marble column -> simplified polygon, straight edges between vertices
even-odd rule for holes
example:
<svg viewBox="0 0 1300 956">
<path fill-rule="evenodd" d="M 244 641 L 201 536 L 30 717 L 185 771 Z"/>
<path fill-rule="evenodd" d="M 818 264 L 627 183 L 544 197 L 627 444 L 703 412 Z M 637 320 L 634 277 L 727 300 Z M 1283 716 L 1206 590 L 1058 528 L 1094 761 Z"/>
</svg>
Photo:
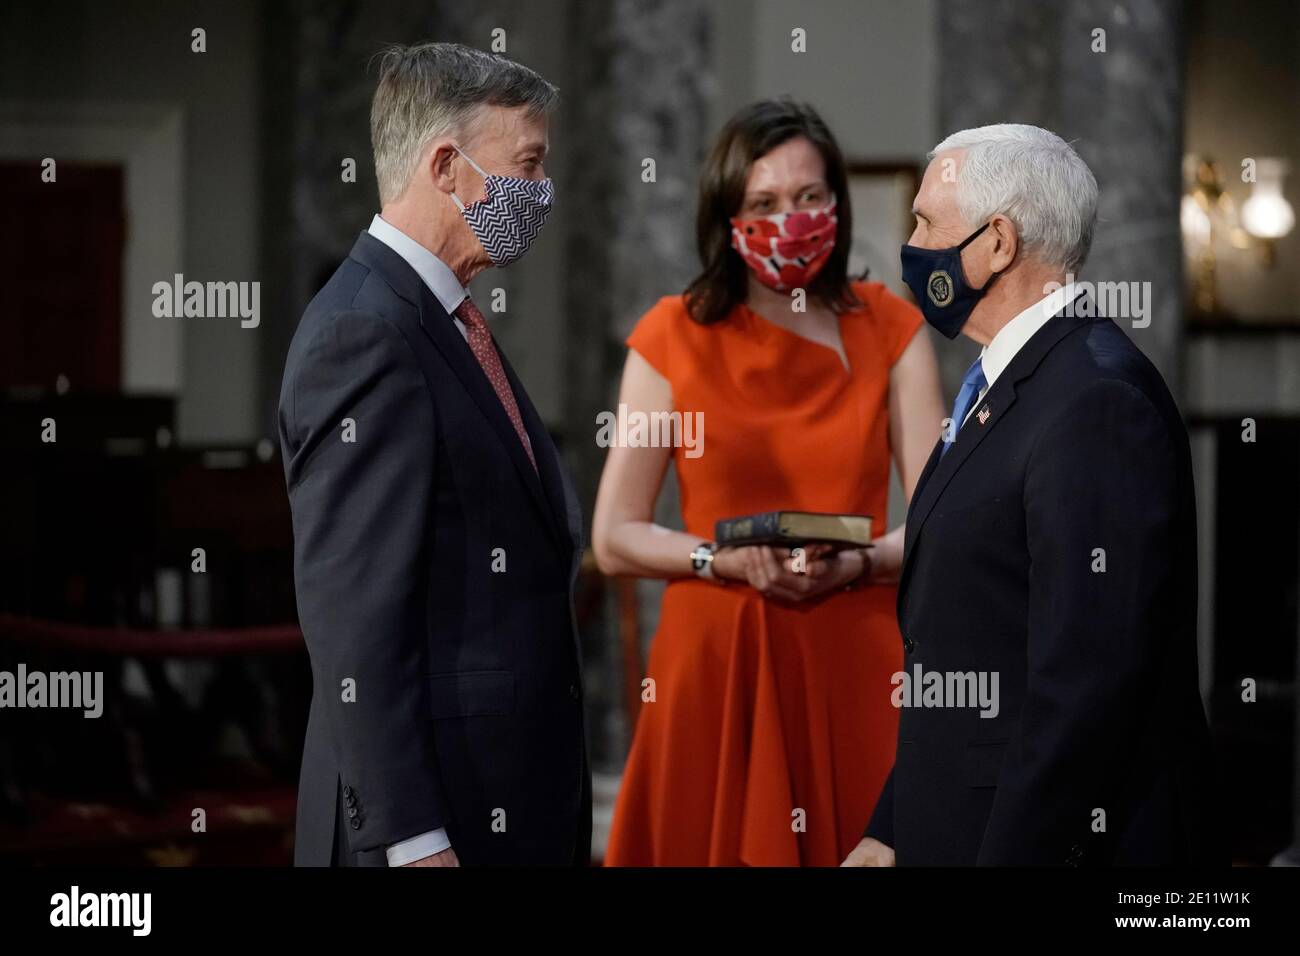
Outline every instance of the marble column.
<svg viewBox="0 0 1300 956">
<path fill-rule="evenodd" d="M 567 185 L 565 339 L 565 453 L 575 475 L 588 526 L 607 449 L 596 445 L 596 414 L 617 408 L 617 389 L 626 353 L 623 341 L 637 320 L 660 296 L 682 292 L 698 265 L 694 246 L 694 212 L 697 176 L 709 133 L 709 111 L 714 85 L 707 9 L 699 0 L 572 0 L 569 9 L 569 35 L 573 44 L 560 125 L 569 161 L 562 173 Z M 647 648 L 657 625 L 662 582 L 644 581 L 637 583 L 642 646 Z M 612 705 L 602 712 L 606 751 L 592 756 L 618 766 L 625 732 L 623 709 Z M 675 481 L 671 468 L 655 514 L 657 522 L 680 528 Z M 597 649 L 613 689 L 618 687 L 620 656 L 610 627 L 610 639 Z M 654 182 L 643 181 L 644 162 L 654 159 Z M 610 606 L 606 620 L 618 619 Z"/>
<path fill-rule="evenodd" d="M 960 129 L 1001 122 L 1029 123 L 1051 129 L 1072 143 L 1094 171 L 1100 186 L 1099 218 L 1092 251 L 1080 277 L 1094 281 L 1150 282 L 1149 326 L 1136 329 L 1130 319 L 1120 324 L 1157 365 L 1177 397 L 1182 389 L 1181 359 L 1184 324 L 1180 225 L 1184 33 L 1182 4 L 1175 0 L 1073 0 L 1069 3 L 1045 3 L 1040 0 L 940 0 L 937 6 L 940 74 L 939 137 Z M 951 390 L 959 379 L 969 356 L 948 351 L 944 379 Z M 1094 52 L 1094 31 L 1104 30 L 1105 52 Z"/>
<path fill-rule="evenodd" d="M 697 174 L 707 143 L 710 101 L 714 85 L 707 11 L 699 0 L 574 0 L 570 8 L 574 48 L 562 121 L 571 160 L 566 171 L 568 203 L 573 206 L 565 252 L 571 268 L 566 311 L 568 325 L 566 426 L 584 505 L 592 503 L 606 449 L 595 446 L 596 413 L 616 408 L 616 390 L 625 355 L 623 341 L 638 317 L 661 296 L 681 292 L 698 267 L 694 243 L 694 220 Z M 643 163 L 654 160 L 655 181 L 643 182 Z"/>
</svg>

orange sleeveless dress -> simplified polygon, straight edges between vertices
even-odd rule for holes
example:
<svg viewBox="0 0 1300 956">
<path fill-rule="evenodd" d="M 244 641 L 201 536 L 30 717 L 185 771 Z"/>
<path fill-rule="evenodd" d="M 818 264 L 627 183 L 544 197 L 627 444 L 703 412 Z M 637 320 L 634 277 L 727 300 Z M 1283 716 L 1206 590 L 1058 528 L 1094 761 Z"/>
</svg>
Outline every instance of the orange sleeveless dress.
<svg viewBox="0 0 1300 956">
<path fill-rule="evenodd" d="M 674 579 L 666 589 L 645 675 L 655 681 L 655 701 L 642 703 L 613 818 L 605 865 L 837 866 L 859 841 L 893 761 L 898 720 L 890 679 L 903 665 L 894 586 L 872 585 L 791 606 L 766 599 L 746 584 Z M 840 327 L 849 370 L 835 351 L 766 320 L 742 305 L 719 323 L 704 327 L 689 319 L 681 296 L 665 297 L 643 316 L 626 342 L 671 382 L 675 411 L 703 413 L 703 453 L 693 458 L 674 448 L 685 530 L 712 540 L 717 519 L 776 509 L 873 514 L 876 534 L 885 533 L 890 459 L 887 400 L 890 369 L 923 322 L 920 311 L 874 282 L 858 282 L 853 289 L 866 307 L 841 316 Z"/>
</svg>

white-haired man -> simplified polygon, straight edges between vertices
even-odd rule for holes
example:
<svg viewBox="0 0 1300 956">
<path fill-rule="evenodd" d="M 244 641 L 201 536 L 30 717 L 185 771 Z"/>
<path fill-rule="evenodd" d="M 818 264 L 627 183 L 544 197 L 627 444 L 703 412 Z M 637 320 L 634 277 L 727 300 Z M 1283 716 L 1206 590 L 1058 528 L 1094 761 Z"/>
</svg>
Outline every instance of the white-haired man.
<svg viewBox="0 0 1300 956">
<path fill-rule="evenodd" d="M 903 275 L 931 325 L 950 339 L 962 333 L 984 346 L 965 378 L 910 504 L 898 606 L 906 662 L 893 699 L 902 708 L 895 765 L 850 865 L 1005 864 L 1190 864 L 1220 860 L 1207 807 L 1211 754 L 1197 678 L 1195 516 L 1188 438 L 1177 408 L 1156 369 L 1110 318 L 1099 318 L 1069 280 L 1087 257 L 1096 213 L 1098 185 L 1085 163 L 1060 136 L 1029 125 L 997 125 L 955 133 L 936 146 L 914 203 L 915 231 L 902 251 Z"/>
<path fill-rule="evenodd" d="M 435 43 L 384 52 L 370 127 L 382 209 L 302 317 L 289 351 L 279 405 L 280 435 L 293 518 L 298 611 L 314 674 L 314 692 L 300 779 L 295 860 L 299 865 L 583 864 L 590 856 L 591 806 L 573 592 L 581 551 L 580 512 L 547 431 L 465 287 L 475 274 L 522 257 L 549 212 L 553 192 L 543 168 L 556 89 L 534 72 L 501 57 L 453 44 Z"/>
</svg>

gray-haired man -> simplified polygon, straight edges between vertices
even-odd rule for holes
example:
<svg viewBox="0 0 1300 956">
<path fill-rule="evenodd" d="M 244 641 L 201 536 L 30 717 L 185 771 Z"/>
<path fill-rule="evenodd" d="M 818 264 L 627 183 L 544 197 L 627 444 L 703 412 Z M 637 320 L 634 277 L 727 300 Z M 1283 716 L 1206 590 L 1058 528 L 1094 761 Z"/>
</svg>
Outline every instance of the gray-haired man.
<svg viewBox="0 0 1300 956">
<path fill-rule="evenodd" d="M 969 370 L 910 503 L 898 605 L 906 664 L 894 703 L 902 705 L 895 765 L 863 838 L 846 863 L 869 865 L 1119 865 L 1223 862 L 1210 808 L 1210 741 L 1198 691 L 1196 651 L 1196 530 L 1189 441 L 1178 410 L 1158 372 L 1112 319 L 1099 317 L 1084 287 L 1070 281 L 1088 254 L 1097 207 L 1098 186 L 1086 164 L 1059 136 L 1034 126 L 1003 124 L 958 132 L 936 146 L 914 205 L 916 229 L 902 252 L 903 273 L 930 324 L 950 339 L 961 333 L 985 347 Z"/>
<path fill-rule="evenodd" d="M 543 170 L 556 89 L 524 66 L 456 44 L 434 43 L 385 51 L 370 121 L 382 210 L 305 312 L 289 351 L 279 405 L 280 436 L 293 515 L 298 609 L 313 668 L 314 692 L 300 779 L 296 855 L 298 865 L 584 864 L 589 859 L 591 814 L 573 590 L 581 553 L 581 518 L 574 493 L 546 429 L 465 287 L 475 274 L 522 257 L 549 213 L 553 189 Z"/>
</svg>

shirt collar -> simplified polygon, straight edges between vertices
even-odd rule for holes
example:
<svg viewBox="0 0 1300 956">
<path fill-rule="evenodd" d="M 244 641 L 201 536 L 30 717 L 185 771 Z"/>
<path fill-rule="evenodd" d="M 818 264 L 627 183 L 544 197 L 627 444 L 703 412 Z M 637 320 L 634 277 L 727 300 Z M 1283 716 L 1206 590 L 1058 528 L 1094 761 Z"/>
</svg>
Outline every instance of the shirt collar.
<svg viewBox="0 0 1300 956">
<path fill-rule="evenodd" d="M 461 304 L 468 294 L 451 269 L 435 255 L 416 241 L 376 214 L 373 218 L 368 233 L 391 248 L 415 270 L 449 315 Z"/>
<path fill-rule="evenodd" d="M 981 364 L 989 389 L 1021 349 L 1044 324 L 1062 310 L 1067 302 L 1071 302 L 1077 293 L 1074 282 L 1069 282 L 1021 312 L 998 331 L 981 353 Z"/>
</svg>

